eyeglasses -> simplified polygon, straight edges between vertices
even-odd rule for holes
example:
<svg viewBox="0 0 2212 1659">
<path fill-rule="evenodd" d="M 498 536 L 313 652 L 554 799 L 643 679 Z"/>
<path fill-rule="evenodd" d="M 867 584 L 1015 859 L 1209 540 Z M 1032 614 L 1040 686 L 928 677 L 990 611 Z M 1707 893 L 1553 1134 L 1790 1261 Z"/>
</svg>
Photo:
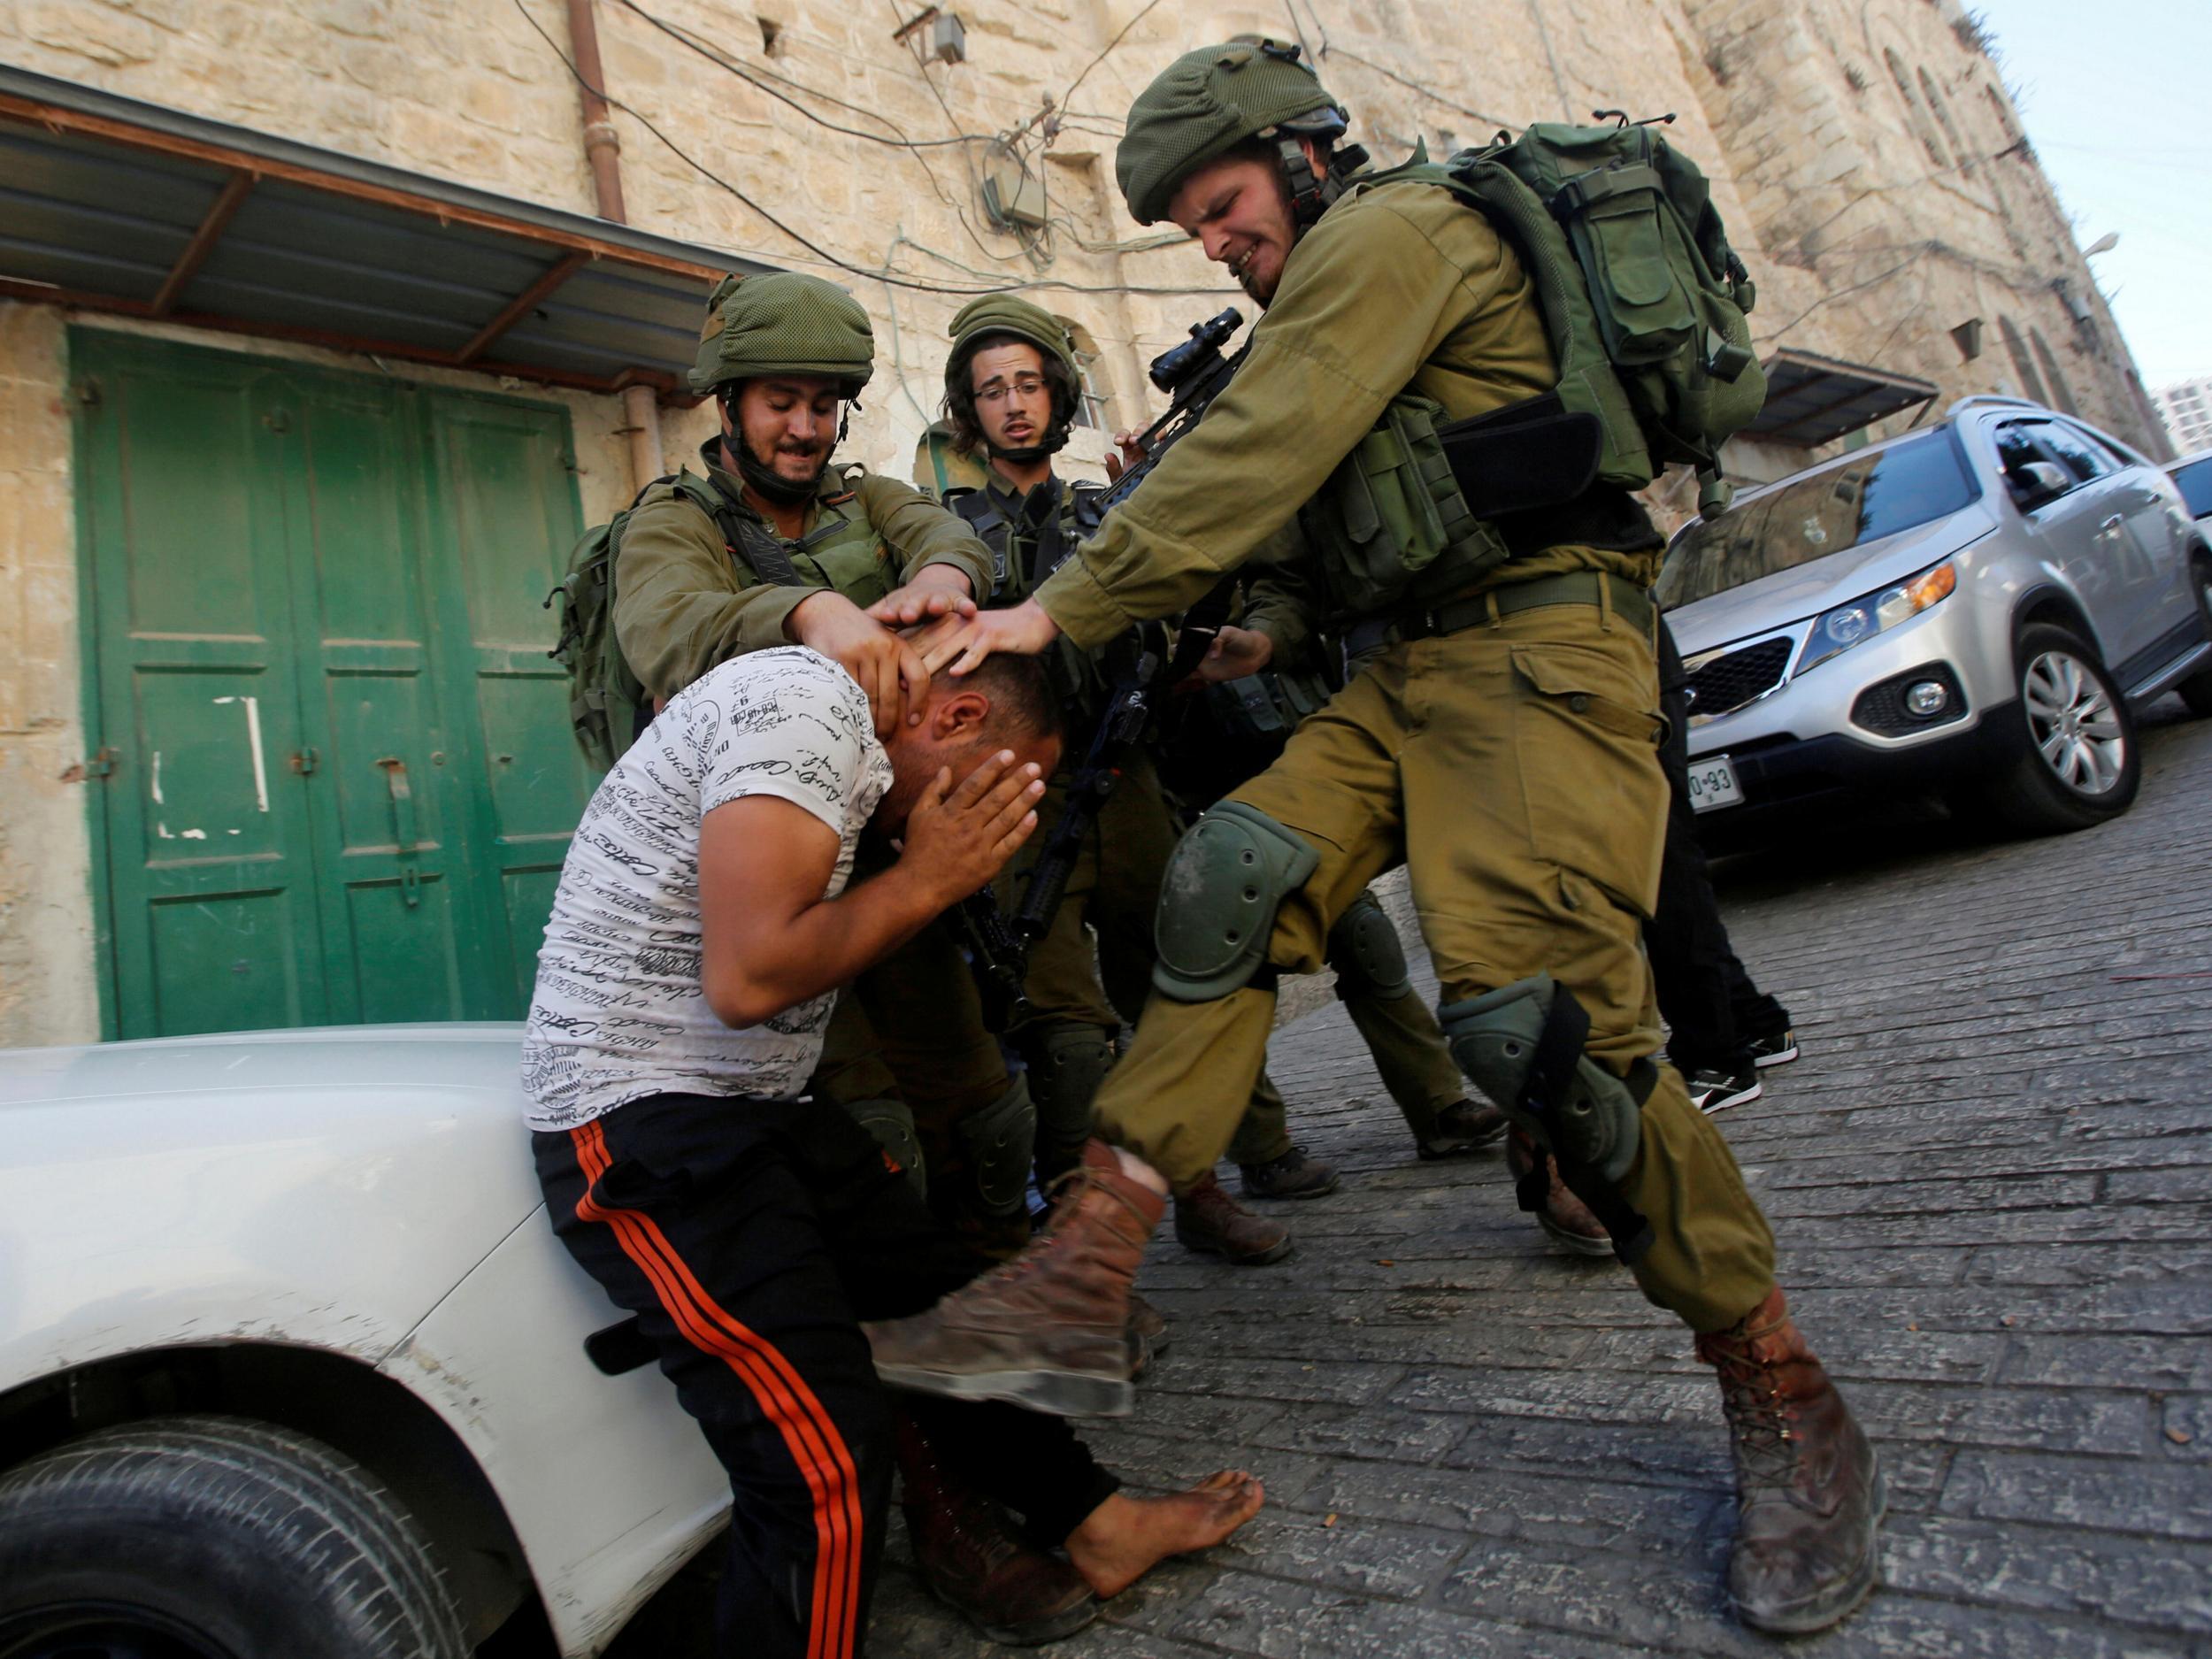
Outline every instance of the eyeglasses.
<svg viewBox="0 0 2212 1659">
<path fill-rule="evenodd" d="M 1005 400 L 1009 396 L 1017 394 L 1025 400 L 1045 394 L 1048 390 L 1047 381 L 1040 376 L 1022 374 L 1010 382 L 997 379 L 990 380 L 974 392 L 976 402 L 996 404 Z"/>
</svg>

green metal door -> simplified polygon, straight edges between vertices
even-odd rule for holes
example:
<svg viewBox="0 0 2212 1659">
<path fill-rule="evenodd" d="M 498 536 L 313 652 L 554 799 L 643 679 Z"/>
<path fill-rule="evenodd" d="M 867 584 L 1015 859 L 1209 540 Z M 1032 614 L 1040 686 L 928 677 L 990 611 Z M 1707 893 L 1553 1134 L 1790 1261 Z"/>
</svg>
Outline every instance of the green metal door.
<svg viewBox="0 0 2212 1659">
<path fill-rule="evenodd" d="M 335 1022 L 516 1017 L 523 1010 L 551 884 L 590 781 L 569 746 L 561 682 L 545 683 L 544 613 L 521 623 L 512 595 L 542 595 L 578 528 L 565 411 L 88 331 L 73 332 L 94 729 L 108 767 L 98 806 L 105 876 L 95 898 L 111 963 L 107 1030 L 122 1036 Z M 489 637 L 510 648 L 504 677 L 477 671 Z M 457 453 L 449 433 L 495 432 L 499 440 Z M 526 831 L 510 774 L 528 757 Z M 480 590 L 503 604 L 479 624 Z"/>
</svg>

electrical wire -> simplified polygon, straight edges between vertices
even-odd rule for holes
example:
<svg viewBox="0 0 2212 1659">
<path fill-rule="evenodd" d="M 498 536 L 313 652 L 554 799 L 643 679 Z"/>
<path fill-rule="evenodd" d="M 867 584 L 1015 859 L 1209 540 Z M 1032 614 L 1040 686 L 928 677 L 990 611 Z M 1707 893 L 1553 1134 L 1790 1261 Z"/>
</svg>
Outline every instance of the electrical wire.
<svg viewBox="0 0 2212 1659">
<path fill-rule="evenodd" d="M 1071 103 L 1074 92 L 1092 71 L 1118 48 L 1133 29 L 1160 4 L 1160 0 L 1147 0 L 1147 4 L 1141 8 L 1086 65 L 1059 99 L 1060 105 L 1064 108 Z"/>
<path fill-rule="evenodd" d="M 1342 47 L 1329 43 L 1325 34 L 1321 53 L 1325 58 L 1344 58 L 1424 96 L 1442 106 L 1509 132 L 1518 130 L 1516 124 L 1464 105 L 1429 88 Z"/>
<path fill-rule="evenodd" d="M 580 87 L 634 120 L 687 166 L 813 256 L 821 264 L 857 276 L 919 291 L 949 296 L 975 296 L 1044 288 L 1087 294 L 1128 294 L 1163 296 L 1213 296 L 1233 291 L 1220 286 L 1201 288 L 1118 284 L 1083 284 L 1060 280 L 1038 280 L 956 288 L 924 281 L 883 268 L 875 270 L 839 257 L 797 232 L 740 189 L 686 151 L 635 108 L 590 82 L 520 0 L 511 0 L 518 12 Z"/>
</svg>

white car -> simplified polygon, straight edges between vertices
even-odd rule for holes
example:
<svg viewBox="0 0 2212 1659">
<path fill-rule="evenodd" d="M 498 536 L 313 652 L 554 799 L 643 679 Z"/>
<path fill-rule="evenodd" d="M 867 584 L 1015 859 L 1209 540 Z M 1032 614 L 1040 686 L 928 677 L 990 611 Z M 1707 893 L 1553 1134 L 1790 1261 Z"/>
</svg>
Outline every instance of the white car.
<svg viewBox="0 0 2212 1659">
<path fill-rule="evenodd" d="M 635 1332 L 552 1236 L 533 1173 L 518 1082 L 518 1025 L 439 1025 L 256 1033 L 0 1053 L 0 1644 L 16 1659 L 462 1659 L 529 1595 L 539 1598 L 563 1655 L 597 1655 L 641 1602 L 721 1527 L 731 1499 L 725 1476 Z"/>
</svg>

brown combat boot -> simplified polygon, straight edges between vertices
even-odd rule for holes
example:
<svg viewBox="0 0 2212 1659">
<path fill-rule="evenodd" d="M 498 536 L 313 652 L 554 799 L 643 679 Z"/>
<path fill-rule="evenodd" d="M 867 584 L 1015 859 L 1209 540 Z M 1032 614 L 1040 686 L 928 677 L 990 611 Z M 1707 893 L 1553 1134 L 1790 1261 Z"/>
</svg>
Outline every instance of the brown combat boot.
<svg viewBox="0 0 2212 1659">
<path fill-rule="evenodd" d="M 1196 1185 L 1175 1196 L 1174 1229 L 1176 1239 L 1190 1250 L 1219 1255 L 1234 1265 L 1262 1265 L 1279 1261 L 1290 1253 L 1293 1242 L 1287 1229 L 1244 1208 L 1231 1196 L 1210 1171 Z"/>
<path fill-rule="evenodd" d="M 1492 1104 L 1463 1099 L 1436 1110 L 1426 1129 L 1416 1132 L 1417 1153 L 1421 1159 L 1432 1161 L 1463 1156 L 1494 1146 L 1507 1135 L 1509 1124 L 1504 1113 Z"/>
<path fill-rule="evenodd" d="M 1571 1252 L 1589 1256 L 1609 1256 L 1614 1253 L 1610 1234 L 1587 1206 L 1566 1185 L 1554 1159 L 1548 1169 L 1549 1186 L 1543 1207 L 1533 1213 L 1546 1234 Z M 1507 1141 L 1508 1169 L 1517 1183 L 1533 1167 L 1537 1145 L 1526 1131 L 1514 1127 Z"/>
<path fill-rule="evenodd" d="M 1791 1319 L 1778 1287 L 1737 1325 L 1696 1339 L 1697 1355 L 1717 1370 L 1733 1444 L 1740 1517 L 1728 1573 L 1728 1593 L 1741 1622 L 1763 1632 L 1795 1635 L 1821 1630 L 1840 1620 L 1869 1594 L 1878 1576 L 1877 1533 L 1886 1504 L 1878 1457 Z"/>
<path fill-rule="evenodd" d="M 902 1504 L 918 1563 L 932 1593 L 961 1613 L 991 1641 L 1028 1646 L 1064 1638 L 1093 1620 L 1098 1605 L 1087 1582 L 1070 1563 L 1024 1540 L 1002 1506 L 964 1485 L 944 1468 L 935 1446 L 908 1413 L 898 1413 L 897 1455 L 903 1487 Z"/>
<path fill-rule="evenodd" d="M 1094 1140 L 1063 1185 L 1048 1227 L 1015 1258 L 910 1318 L 865 1325 L 879 1378 L 891 1386 L 964 1399 L 1000 1399 L 1056 1416 L 1126 1416 L 1133 1404 L 1128 1303 L 1131 1284 L 1149 1235 L 1164 1212 L 1166 1200 L 1123 1173 L 1113 1148 Z"/>
</svg>

